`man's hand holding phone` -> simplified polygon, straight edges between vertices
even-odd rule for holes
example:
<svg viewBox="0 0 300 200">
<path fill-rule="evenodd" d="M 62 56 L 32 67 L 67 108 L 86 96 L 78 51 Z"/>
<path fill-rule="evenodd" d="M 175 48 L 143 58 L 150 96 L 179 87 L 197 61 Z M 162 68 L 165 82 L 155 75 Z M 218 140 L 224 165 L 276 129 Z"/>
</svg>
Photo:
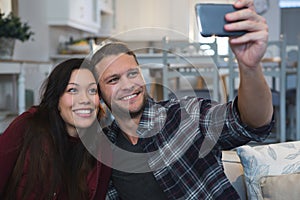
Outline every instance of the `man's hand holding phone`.
<svg viewBox="0 0 300 200">
<path fill-rule="evenodd" d="M 201 6 L 197 5 L 196 8 L 198 18 L 200 33 L 205 36 L 229 36 L 229 43 L 232 50 L 238 63 L 240 78 L 240 83 L 238 91 L 238 109 L 240 113 L 241 120 L 246 124 L 253 127 L 258 127 L 259 125 L 266 124 L 266 119 L 270 121 L 273 113 L 272 102 L 272 96 L 268 85 L 264 77 L 261 62 L 261 60 L 265 53 L 268 42 L 268 26 L 265 19 L 255 12 L 253 0 L 238 0 L 232 5 L 220 6 L 220 10 L 217 9 L 218 5 L 211 5 L 205 9 Z M 229 8 L 234 10 L 230 12 Z"/>
<path fill-rule="evenodd" d="M 228 13 L 234 12 L 238 10 L 231 4 L 220 4 L 204 3 L 200 3 L 195 6 L 197 18 L 198 25 L 200 32 L 201 35 L 205 37 L 218 36 L 220 37 L 239 36 L 244 34 L 248 32 L 246 31 L 227 31 L 224 29 L 224 25 L 229 23 L 231 22 L 226 21 L 225 16 Z"/>
<path fill-rule="evenodd" d="M 257 14 L 255 11 L 253 0 L 238 0 L 233 4 L 196 4 L 196 9 L 197 19 L 200 31 L 203 36 L 228 36 L 231 49 L 234 53 L 240 65 L 240 66 L 255 67 L 259 66 L 261 59 L 265 53 L 268 41 L 268 26 L 265 18 Z"/>
</svg>

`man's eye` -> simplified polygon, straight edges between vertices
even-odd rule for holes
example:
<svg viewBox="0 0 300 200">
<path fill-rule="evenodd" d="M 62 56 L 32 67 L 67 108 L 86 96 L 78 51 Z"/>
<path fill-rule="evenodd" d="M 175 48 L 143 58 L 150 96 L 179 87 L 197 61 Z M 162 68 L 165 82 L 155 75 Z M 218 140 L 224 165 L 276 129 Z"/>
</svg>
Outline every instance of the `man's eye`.
<svg viewBox="0 0 300 200">
<path fill-rule="evenodd" d="M 88 90 L 89 94 L 94 95 L 96 95 L 98 92 L 97 88 L 93 88 Z"/>
<path fill-rule="evenodd" d="M 138 71 L 132 71 L 128 73 L 128 77 L 130 78 L 134 78 L 140 73 Z"/>
<path fill-rule="evenodd" d="M 108 82 L 108 83 L 112 84 L 116 83 L 119 79 L 120 78 L 111 78 L 113 79 L 109 79 Z"/>
</svg>

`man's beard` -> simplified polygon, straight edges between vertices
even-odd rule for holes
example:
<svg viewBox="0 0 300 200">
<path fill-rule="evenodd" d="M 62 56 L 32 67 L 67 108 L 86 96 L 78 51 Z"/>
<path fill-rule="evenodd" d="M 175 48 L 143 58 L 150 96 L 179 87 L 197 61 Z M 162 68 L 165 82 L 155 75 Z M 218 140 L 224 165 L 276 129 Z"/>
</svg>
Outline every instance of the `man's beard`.
<svg viewBox="0 0 300 200">
<path fill-rule="evenodd" d="M 141 108 L 138 110 L 134 112 L 129 112 L 131 118 L 133 119 L 138 117 L 141 116 L 141 115 L 143 112 L 146 105 L 146 96 L 144 96 L 143 102 Z"/>
</svg>

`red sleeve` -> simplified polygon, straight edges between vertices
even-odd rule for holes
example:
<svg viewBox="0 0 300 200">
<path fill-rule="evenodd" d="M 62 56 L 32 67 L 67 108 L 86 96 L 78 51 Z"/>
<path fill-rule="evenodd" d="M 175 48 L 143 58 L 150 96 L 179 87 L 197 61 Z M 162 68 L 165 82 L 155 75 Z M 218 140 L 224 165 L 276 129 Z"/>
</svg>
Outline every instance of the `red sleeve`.
<svg viewBox="0 0 300 200">
<path fill-rule="evenodd" d="M 18 157 L 21 147 L 22 147 L 23 139 L 29 117 L 36 111 L 36 108 L 32 107 L 27 111 L 22 114 L 16 118 L 14 120 L 8 127 L 0 136 L 0 197 L 3 192 L 5 185 L 6 185 L 9 178 L 15 165 L 15 163 Z"/>
</svg>

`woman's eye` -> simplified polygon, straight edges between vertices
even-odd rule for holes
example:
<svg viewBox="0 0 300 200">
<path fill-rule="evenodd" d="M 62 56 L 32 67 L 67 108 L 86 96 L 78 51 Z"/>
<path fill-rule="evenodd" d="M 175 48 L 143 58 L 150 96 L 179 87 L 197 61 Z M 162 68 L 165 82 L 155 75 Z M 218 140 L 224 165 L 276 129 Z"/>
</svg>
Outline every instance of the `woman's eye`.
<svg viewBox="0 0 300 200">
<path fill-rule="evenodd" d="M 98 92 L 97 88 L 93 88 L 88 90 L 89 94 L 94 95 L 96 95 Z"/>
<path fill-rule="evenodd" d="M 77 93 L 79 91 L 75 88 L 70 88 L 66 91 L 69 93 Z"/>
</svg>

